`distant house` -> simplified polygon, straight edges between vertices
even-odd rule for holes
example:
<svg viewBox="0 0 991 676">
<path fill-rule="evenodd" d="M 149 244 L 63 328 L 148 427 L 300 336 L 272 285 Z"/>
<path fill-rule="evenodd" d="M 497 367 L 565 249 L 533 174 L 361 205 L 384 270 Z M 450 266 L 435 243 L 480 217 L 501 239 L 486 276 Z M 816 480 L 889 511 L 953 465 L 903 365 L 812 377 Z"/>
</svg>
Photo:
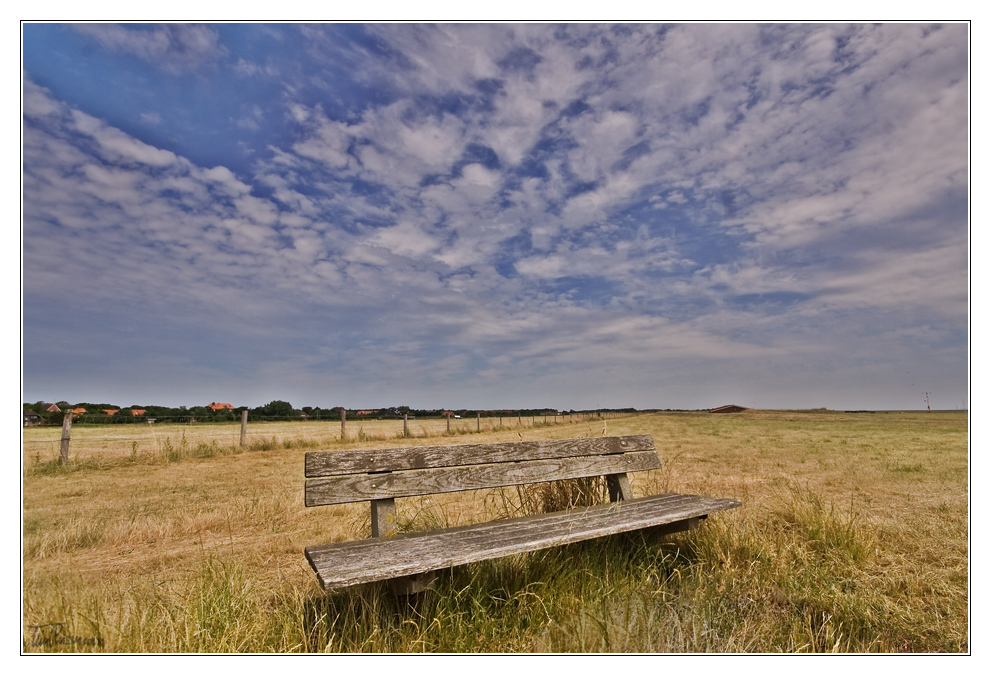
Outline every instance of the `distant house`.
<svg viewBox="0 0 991 676">
<path fill-rule="evenodd" d="M 211 402 L 207 407 L 214 411 L 227 410 L 232 410 L 234 409 L 233 405 L 229 403 L 225 403 Z"/>
<path fill-rule="evenodd" d="M 363 416 L 371 415 L 375 414 L 379 412 L 378 410 L 360 410 L 356 412 L 356 415 Z"/>
<path fill-rule="evenodd" d="M 119 409 L 103 409 L 103 412 L 108 416 L 112 416 L 119 412 Z"/>
<path fill-rule="evenodd" d="M 142 416 L 146 414 L 146 410 L 144 409 L 131 409 L 131 412 L 132 416 Z"/>
<path fill-rule="evenodd" d="M 741 412 L 747 410 L 746 408 L 738 405 L 727 405 L 712 409 L 711 408 L 710 413 L 734 413 Z"/>
<path fill-rule="evenodd" d="M 43 424 L 43 419 L 41 415 L 33 411 L 26 411 L 23 415 L 24 423 L 23 421 L 24 426 L 34 426 Z"/>
<path fill-rule="evenodd" d="M 61 411 L 57 405 L 55 404 L 51 404 L 44 409 L 48 412 L 56 413 L 60 413 Z"/>
<path fill-rule="evenodd" d="M 74 409 L 73 408 L 71 412 L 73 416 L 77 416 L 82 415 L 87 413 L 87 409 L 80 407 Z"/>
</svg>

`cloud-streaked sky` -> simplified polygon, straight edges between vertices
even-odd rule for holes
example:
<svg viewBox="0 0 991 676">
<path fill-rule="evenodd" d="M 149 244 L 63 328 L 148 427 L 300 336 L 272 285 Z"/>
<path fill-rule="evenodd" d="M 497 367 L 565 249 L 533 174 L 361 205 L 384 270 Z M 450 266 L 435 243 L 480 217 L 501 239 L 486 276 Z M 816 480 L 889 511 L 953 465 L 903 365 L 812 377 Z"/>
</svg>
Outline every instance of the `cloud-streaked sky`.
<svg viewBox="0 0 991 676">
<path fill-rule="evenodd" d="M 963 408 L 967 398 L 968 268 L 968 25 L 893 24 L 487 25 L 192 25 L 24 24 L 23 32 L 23 399 L 180 405 L 222 401 L 254 406 L 275 399 L 320 406 L 697 408 L 732 403 L 765 408 L 920 409 L 927 391 L 935 408 Z"/>
</svg>

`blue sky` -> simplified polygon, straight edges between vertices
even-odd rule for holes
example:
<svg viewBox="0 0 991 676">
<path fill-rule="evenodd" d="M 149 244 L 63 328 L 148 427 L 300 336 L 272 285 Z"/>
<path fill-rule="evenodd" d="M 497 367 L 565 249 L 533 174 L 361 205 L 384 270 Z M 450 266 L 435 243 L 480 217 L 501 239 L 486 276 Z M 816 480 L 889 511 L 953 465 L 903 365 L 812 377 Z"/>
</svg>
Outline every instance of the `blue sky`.
<svg viewBox="0 0 991 676">
<path fill-rule="evenodd" d="M 894 24 L 265 25 L 29 24 L 23 25 L 23 312 L 23 399 L 198 405 L 217 400 L 253 406 L 275 399 L 320 406 L 705 408 L 730 403 L 767 408 L 903 409 L 924 407 L 961 408 L 968 402 L 968 25 Z"/>
</svg>

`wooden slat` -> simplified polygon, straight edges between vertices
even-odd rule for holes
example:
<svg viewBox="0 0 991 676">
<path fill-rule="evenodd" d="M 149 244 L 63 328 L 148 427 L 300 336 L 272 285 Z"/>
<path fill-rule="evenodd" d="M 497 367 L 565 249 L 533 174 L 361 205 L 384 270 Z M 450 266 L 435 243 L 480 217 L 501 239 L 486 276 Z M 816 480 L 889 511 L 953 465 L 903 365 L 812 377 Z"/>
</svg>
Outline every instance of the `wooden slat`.
<svg viewBox="0 0 991 676">
<path fill-rule="evenodd" d="M 647 434 L 621 437 L 609 437 L 506 443 L 416 447 L 307 452 L 305 459 L 305 475 L 309 478 L 376 471 L 389 471 L 432 468 L 597 455 L 654 450 L 652 438 Z"/>
<path fill-rule="evenodd" d="M 306 548 L 306 556 L 324 588 L 329 590 L 369 582 L 422 573 L 433 570 L 542 549 L 598 537 L 674 523 L 700 517 L 716 511 L 740 507 L 738 500 L 699 497 L 695 495 L 664 494 L 592 507 L 485 523 L 425 533 L 409 533 L 386 539 L 375 538 Z"/>
<path fill-rule="evenodd" d="M 396 497 L 403 497 L 507 486 L 654 469 L 661 465 L 656 454 L 653 450 L 613 455 L 557 458 L 524 462 L 458 466 L 396 472 L 319 477 L 306 480 L 305 503 L 308 507 Z"/>
</svg>

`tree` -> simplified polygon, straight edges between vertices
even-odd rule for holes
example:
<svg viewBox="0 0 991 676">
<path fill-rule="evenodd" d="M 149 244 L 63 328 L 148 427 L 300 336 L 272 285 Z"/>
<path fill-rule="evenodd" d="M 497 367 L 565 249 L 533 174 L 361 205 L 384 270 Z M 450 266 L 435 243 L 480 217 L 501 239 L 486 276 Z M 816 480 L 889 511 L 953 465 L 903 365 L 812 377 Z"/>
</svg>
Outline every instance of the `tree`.
<svg viewBox="0 0 991 676">
<path fill-rule="evenodd" d="M 279 417 L 291 417 L 294 411 L 292 406 L 289 402 L 278 400 L 274 400 L 263 406 L 252 411 L 262 416 Z"/>
</svg>

